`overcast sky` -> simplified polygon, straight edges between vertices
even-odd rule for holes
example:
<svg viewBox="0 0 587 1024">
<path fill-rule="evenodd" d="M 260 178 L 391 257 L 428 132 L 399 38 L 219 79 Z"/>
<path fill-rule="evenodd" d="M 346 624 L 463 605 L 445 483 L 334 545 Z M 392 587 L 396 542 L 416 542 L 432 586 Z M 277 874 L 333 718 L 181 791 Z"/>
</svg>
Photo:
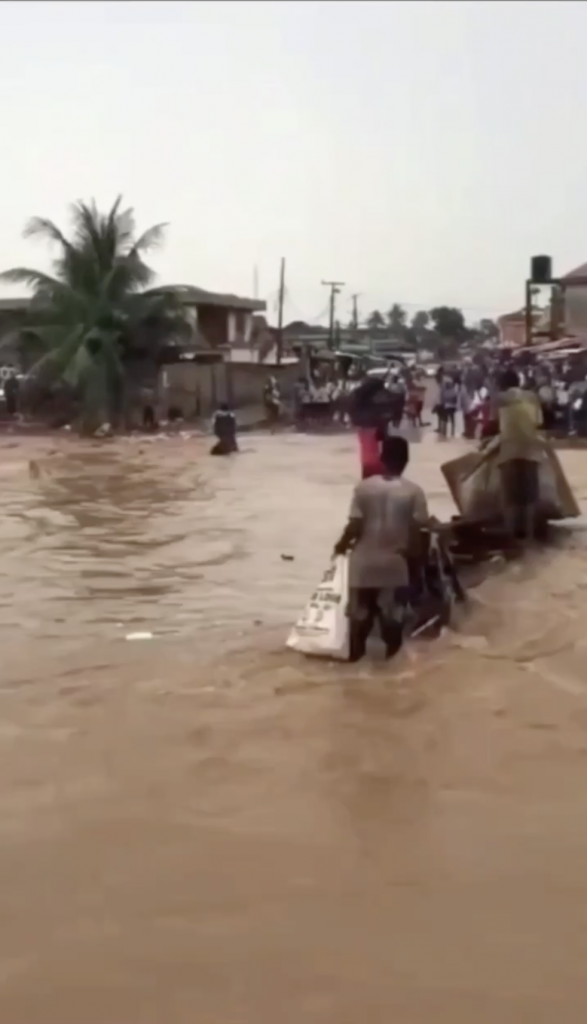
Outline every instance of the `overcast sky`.
<svg viewBox="0 0 587 1024">
<path fill-rule="evenodd" d="M 121 191 L 144 227 L 159 220 L 170 221 L 167 244 L 154 261 L 164 281 L 252 294 L 255 264 L 259 269 L 259 291 L 273 311 L 281 254 L 287 258 L 288 318 L 317 318 L 327 303 L 321 278 L 345 281 L 339 312 L 347 318 L 351 292 L 361 292 L 361 312 L 398 301 L 411 308 L 442 303 L 462 305 L 470 320 L 507 311 L 521 303 L 530 254 L 550 252 L 560 273 L 587 260 L 587 2 L 418 0 L 218 0 L 195 2 L 19 2 L 0 3 L 0 98 L 1 126 L 0 267 L 18 264 L 44 265 L 44 252 L 19 237 L 27 216 L 40 213 L 66 223 L 68 202 L 93 197 L 106 207 Z"/>
</svg>

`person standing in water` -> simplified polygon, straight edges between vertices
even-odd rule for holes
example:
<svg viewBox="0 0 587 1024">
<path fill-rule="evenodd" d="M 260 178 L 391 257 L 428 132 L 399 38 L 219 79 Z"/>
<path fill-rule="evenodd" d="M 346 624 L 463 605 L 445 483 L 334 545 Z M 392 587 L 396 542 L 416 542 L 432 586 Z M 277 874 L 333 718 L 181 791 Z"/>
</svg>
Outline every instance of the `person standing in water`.
<svg viewBox="0 0 587 1024">
<path fill-rule="evenodd" d="M 386 414 L 387 396 L 383 381 L 379 378 L 367 376 L 351 394 L 349 402 L 349 412 L 351 421 L 357 432 L 362 477 L 365 478 L 382 473 L 379 446 L 381 432 L 386 422 Z"/>
<path fill-rule="evenodd" d="M 227 455 L 238 452 L 236 417 L 227 404 L 223 403 L 217 411 L 213 419 L 212 428 L 217 440 L 210 452 L 211 455 Z"/>
<path fill-rule="evenodd" d="M 392 370 L 387 385 L 387 390 L 389 394 L 390 416 L 392 426 L 396 429 L 400 428 L 404 414 L 406 402 L 406 388 L 404 382 L 397 370 Z"/>
<path fill-rule="evenodd" d="M 419 558 L 421 550 L 421 529 L 429 522 L 427 503 L 422 488 L 402 477 L 409 460 L 409 446 L 405 438 L 398 435 L 384 438 L 381 447 L 382 474 L 364 479 L 355 487 L 347 525 L 335 548 L 335 555 L 343 555 L 350 551 L 349 572 L 350 661 L 357 661 L 365 655 L 368 638 L 378 618 L 387 657 L 391 658 L 403 644 L 404 623 L 410 595 L 409 561 Z"/>
<path fill-rule="evenodd" d="M 269 376 L 266 381 L 263 391 L 263 402 L 265 409 L 266 415 L 270 425 L 276 424 L 279 419 L 281 411 L 281 397 L 278 384 L 275 377 Z"/>
<path fill-rule="evenodd" d="M 442 437 L 447 437 L 450 428 L 451 437 L 454 437 L 456 432 L 456 415 L 459 403 L 460 389 L 458 384 L 452 377 L 445 377 L 440 385 L 439 416 L 439 432 Z"/>
<path fill-rule="evenodd" d="M 12 417 L 16 415 L 18 411 L 20 384 L 16 372 L 12 370 L 4 385 L 4 392 L 7 414 Z"/>
<path fill-rule="evenodd" d="M 542 425 L 542 412 L 539 399 L 534 393 L 520 388 L 518 374 L 512 369 L 507 369 L 500 380 L 500 392 L 498 396 L 498 411 L 500 446 L 498 457 L 506 526 L 512 538 L 531 540 L 534 536 L 539 495 L 539 466 L 543 455 L 539 432 Z"/>
</svg>

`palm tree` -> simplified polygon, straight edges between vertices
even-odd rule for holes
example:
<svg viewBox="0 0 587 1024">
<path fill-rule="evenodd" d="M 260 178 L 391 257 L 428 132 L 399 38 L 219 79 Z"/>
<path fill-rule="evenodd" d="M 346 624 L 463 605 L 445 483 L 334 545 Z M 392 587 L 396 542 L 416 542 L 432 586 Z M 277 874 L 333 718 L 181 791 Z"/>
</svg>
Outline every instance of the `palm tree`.
<svg viewBox="0 0 587 1024">
<path fill-rule="evenodd" d="M 68 238 L 52 220 L 36 217 L 25 226 L 24 237 L 47 242 L 56 250 L 52 263 L 52 275 L 22 266 L 0 273 L 0 282 L 24 285 L 32 290 L 31 304 L 20 340 L 23 347 L 33 358 L 32 377 L 46 384 L 62 379 L 81 389 L 85 407 L 91 406 L 98 417 L 108 419 L 120 395 L 124 366 L 138 349 L 153 348 L 172 335 L 185 334 L 189 327 L 177 295 L 152 287 L 155 274 L 143 258 L 162 243 L 166 225 L 158 224 L 137 237 L 133 209 L 122 209 L 120 196 L 107 213 L 101 213 L 95 203 L 77 202 L 71 209 L 71 233 Z"/>
</svg>

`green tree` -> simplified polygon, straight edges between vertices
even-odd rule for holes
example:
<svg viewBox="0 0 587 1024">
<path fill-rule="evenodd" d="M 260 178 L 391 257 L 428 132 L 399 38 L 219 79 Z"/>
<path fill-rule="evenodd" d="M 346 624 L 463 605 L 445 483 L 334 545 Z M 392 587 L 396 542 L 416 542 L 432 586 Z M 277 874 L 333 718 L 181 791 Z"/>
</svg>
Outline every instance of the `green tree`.
<svg viewBox="0 0 587 1024">
<path fill-rule="evenodd" d="M 406 327 L 407 315 L 405 310 L 401 305 L 394 303 L 389 310 L 387 314 L 387 321 L 391 333 L 395 336 L 399 338 L 404 335 Z"/>
<path fill-rule="evenodd" d="M 374 330 L 379 330 L 385 327 L 385 318 L 379 310 L 374 310 L 367 319 L 366 324 L 369 329 Z"/>
<path fill-rule="evenodd" d="M 166 225 L 159 224 L 137 236 L 134 213 L 131 208 L 123 209 L 120 196 L 107 213 L 101 213 L 95 203 L 77 202 L 71 209 L 71 232 L 66 236 L 52 220 L 36 217 L 25 226 L 24 237 L 48 243 L 54 251 L 51 274 L 25 267 L 14 268 L 0 273 L 0 281 L 27 286 L 32 292 L 30 308 L 20 340 L 22 345 L 33 357 L 32 378 L 47 384 L 62 380 L 80 388 L 87 414 L 109 419 L 119 400 L 125 365 L 140 351 L 154 355 L 157 348 L 174 335 L 185 335 L 189 329 L 184 311 L 175 293 L 150 287 L 156 275 L 143 258 L 162 243 Z"/>
<path fill-rule="evenodd" d="M 430 310 L 430 317 L 432 322 L 433 328 L 442 340 L 451 340 L 459 343 L 465 340 L 468 333 L 463 313 L 460 309 L 453 307 L 441 306 Z"/>
<path fill-rule="evenodd" d="M 419 310 L 413 315 L 410 326 L 410 331 L 417 345 L 421 345 L 425 342 L 430 322 L 430 314 L 425 310 Z"/>
<path fill-rule="evenodd" d="M 489 340 L 497 339 L 499 336 L 499 328 L 496 322 L 489 318 L 484 318 L 480 320 L 479 329 L 481 334 L 484 339 Z"/>
</svg>

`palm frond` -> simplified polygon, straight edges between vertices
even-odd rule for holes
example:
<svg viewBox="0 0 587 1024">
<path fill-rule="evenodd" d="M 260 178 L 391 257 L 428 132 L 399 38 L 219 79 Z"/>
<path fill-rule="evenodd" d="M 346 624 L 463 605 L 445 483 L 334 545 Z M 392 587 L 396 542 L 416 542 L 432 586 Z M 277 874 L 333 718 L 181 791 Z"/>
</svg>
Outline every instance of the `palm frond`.
<svg viewBox="0 0 587 1024">
<path fill-rule="evenodd" d="M 163 222 L 153 226 L 145 231 L 134 243 L 129 255 L 140 255 L 161 247 L 165 240 L 165 234 L 169 225 Z"/>
<path fill-rule="evenodd" d="M 120 223 L 120 215 L 118 211 L 121 200 L 120 196 L 108 214 L 103 214 L 98 210 L 94 200 L 88 204 L 80 201 L 72 207 L 72 220 L 76 245 L 78 249 L 87 253 L 92 253 L 102 267 L 112 260 L 120 248 L 125 230 Z"/>
<path fill-rule="evenodd" d="M 39 238 L 50 243 L 56 244 L 66 249 L 71 247 L 71 243 L 53 221 L 49 219 L 40 217 L 33 217 L 27 223 L 23 231 L 23 238 L 28 239 Z"/>
<path fill-rule="evenodd" d="M 173 293 L 163 292 L 151 288 L 136 295 L 129 296 L 125 305 L 125 309 L 130 322 L 135 324 L 141 320 L 157 319 L 173 321 L 177 323 L 182 322 L 189 325 L 189 318 L 183 305 Z"/>
<path fill-rule="evenodd" d="M 65 373 L 76 355 L 83 340 L 83 332 L 80 327 L 76 327 L 62 341 L 60 345 L 53 347 L 40 358 L 33 366 L 30 371 L 31 375 L 38 379 L 42 379 L 47 382 L 57 379 Z"/>
<path fill-rule="evenodd" d="M 41 288 L 50 290 L 54 288 L 58 289 L 63 287 L 63 282 L 52 276 L 32 268 L 20 267 L 16 267 L 0 272 L 0 282 L 25 285 L 33 290 Z"/>
<path fill-rule="evenodd" d="M 160 303 L 161 307 L 169 311 L 174 311 L 184 316 L 187 316 L 186 306 L 182 301 L 180 291 L 172 289 L 156 286 L 144 290 L 141 294 L 144 301 L 156 301 Z"/>
<path fill-rule="evenodd" d="M 111 242 L 111 250 L 114 255 L 121 255 L 127 252 L 132 245 L 136 232 L 136 225 L 134 211 L 131 206 L 121 211 L 122 195 L 118 197 L 105 219 L 104 228 L 105 235 Z"/>
<path fill-rule="evenodd" d="M 89 204 L 79 201 L 72 205 L 70 212 L 75 247 L 79 253 L 99 252 L 101 241 L 99 228 L 100 216 L 93 200 Z"/>
<path fill-rule="evenodd" d="M 84 303 L 83 297 L 74 291 L 67 282 L 32 268 L 18 267 L 0 273 L 0 282 L 24 285 L 33 292 L 26 320 L 28 325 L 37 321 L 42 323 L 51 322 L 65 322 L 70 324 L 83 318 Z"/>
<path fill-rule="evenodd" d="M 152 280 L 154 273 L 149 267 L 140 260 L 124 257 L 117 260 L 102 277 L 100 284 L 100 295 L 103 301 L 114 303 L 124 302 L 125 298 L 131 294 L 140 293 Z"/>
<path fill-rule="evenodd" d="M 50 325 L 38 324 L 19 330 L 19 335 L 24 347 L 31 345 L 47 351 L 59 348 L 69 335 L 70 329 L 63 328 L 61 325 Z"/>
<path fill-rule="evenodd" d="M 126 277 L 128 291 L 132 292 L 139 290 L 144 291 L 147 287 L 151 285 L 157 276 L 154 270 L 145 263 L 143 261 L 138 254 L 130 253 L 120 264 L 120 273 Z"/>
</svg>

